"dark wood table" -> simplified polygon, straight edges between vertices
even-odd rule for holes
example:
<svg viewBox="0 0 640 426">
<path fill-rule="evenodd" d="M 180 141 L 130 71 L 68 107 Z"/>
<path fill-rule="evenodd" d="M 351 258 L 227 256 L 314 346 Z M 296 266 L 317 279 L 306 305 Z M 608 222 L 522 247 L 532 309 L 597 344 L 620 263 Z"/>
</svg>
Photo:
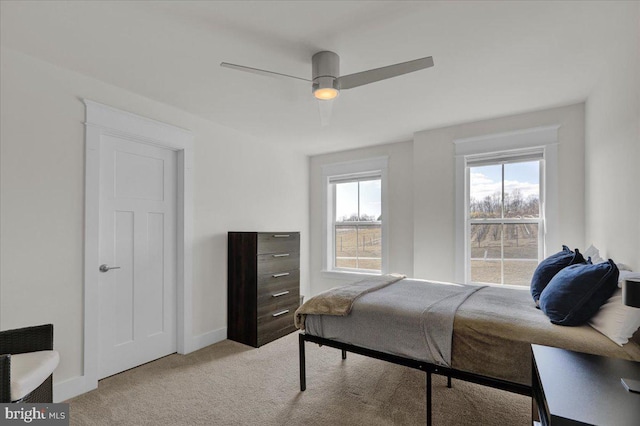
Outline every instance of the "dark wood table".
<svg viewBox="0 0 640 426">
<path fill-rule="evenodd" d="M 640 363 L 636 362 L 593 355 L 539 345 L 532 345 L 533 367 L 532 379 L 533 409 L 539 416 L 541 425 L 595 425 L 636 426 L 640 425 L 640 394 L 627 391 L 621 383 L 621 378 L 640 380 Z"/>
</svg>

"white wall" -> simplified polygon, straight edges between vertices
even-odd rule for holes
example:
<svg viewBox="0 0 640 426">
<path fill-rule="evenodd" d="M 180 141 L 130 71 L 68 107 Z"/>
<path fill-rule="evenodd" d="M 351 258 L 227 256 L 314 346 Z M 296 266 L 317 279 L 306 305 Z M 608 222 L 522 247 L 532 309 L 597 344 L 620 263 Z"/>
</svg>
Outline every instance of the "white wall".
<svg viewBox="0 0 640 426">
<path fill-rule="evenodd" d="M 55 329 L 55 347 L 61 354 L 61 362 L 54 376 L 56 385 L 76 379 L 82 375 L 83 307 L 84 128 L 85 111 L 81 98 L 85 98 L 191 130 L 194 134 L 194 229 L 193 340 L 201 345 L 220 340 L 226 336 L 226 232 L 231 231 L 279 230 L 301 232 L 301 284 L 303 293 L 309 293 L 308 264 L 308 158 L 304 155 L 275 148 L 177 109 L 7 49 L 0 51 L 1 70 L 0 141 L 0 226 L 1 230 L 0 261 L 0 330 L 51 322 Z"/>
<path fill-rule="evenodd" d="M 334 273 L 328 274 L 322 273 L 322 214 L 322 165 L 385 156 L 389 157 L 388 170 L 388 218 L 382 218 L 388 221 L 389 253 L 389 272 L 402 273 L 411 276 L 413 268 L 412 242 L 413 204 L 412 171 L 411 166 L 412 142 L 402 142 L 311 157 L 310 165 L 310 261 L 311 281 L 310 296 L 328 289 L 358 279 L 352 274 L 345 274 L 340 278 Z"/>
<path fill-rule="evenodd" d="M 448 281 L 454 280 L 455 232 L 456 226 L 454 214 L 455 198 L 454 190 L 455 178 L 454 139 L 486 135 L 559 124 L 558 139 L 558 183 L 558 235 L 546 235 L 547 245 L 554 252 L 560 250 L 562 244 L 584 249 L 584 103 L 576 105 L 464 124 L 438 129 L 419 132 L 414 135 L 413 169 L 414 175 L 414 277 Z"/>
<path fill-rule="evenodd" d="M 559 234 L 548 236 L 551 247 L 561 248 L 561 243 L 584 249 L 584 104 L 569 106 L 415 133 L 413 142 L 397 143 L 312 157 L 310 171 L 310 242 L 311 295 L 348 281 L 355 281 L 357 277 L 345 275 L 343 280 L 321 272 L 322 241 L 322 193 L 321 166 L 325 164 L 386 155 L 389 159 L 390 272 L 403 273 L 413 277 L 446 281 L 454 281 L 455 255 L 455 243 L 454 186 L 455 182 L 454 139 L 479 136 L 557 124 L 561 126 L 559 130 Z"/>
<path fill-rule="evenodd" d="M 640 271 L 640 2 L 626 3 L 627 13 L 623 16 L 617 15 L 615 28 L 611 28 L 619 42 L 608 46 L 609 60 L 605 65 L 599 80 L 586 102 L 586 204 L 587 208 L 586 225 L 587 240 L 592 241 L 601 251 L 601 255 L 626 264 Z"/>
</svg>

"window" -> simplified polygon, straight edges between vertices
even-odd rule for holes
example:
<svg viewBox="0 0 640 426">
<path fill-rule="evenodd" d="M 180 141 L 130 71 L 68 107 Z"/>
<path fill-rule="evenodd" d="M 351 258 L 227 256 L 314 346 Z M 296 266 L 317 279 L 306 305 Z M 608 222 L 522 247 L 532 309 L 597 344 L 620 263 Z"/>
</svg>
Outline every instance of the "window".
<svg viewBox="0 0 640 426">
<path fill-rule="evenodd" d="M 381 179 L 378 175 L 373 177 L 351 178 L 344 180 L 330 180 L 335 196 L 335 203 L 333 227 L 334 243 L 334 269 L 343 269 L 366 270 L 380 272 L 382 268 L 381 189 Z"/>
<path fill-rule="evenodd" d="M 468 254 L 468 276 L 471 282 L 503 284 L 529 285 L 534 271 L 543 253 L 543 216 L 541 212 L 541 172 L 543 168 L 542 152 L 531 154 L 512 154 L 507 158 L 495 158 L 467 159 L 468 193 L 466 222 Z"/>
<path fill-rule="evenodd" d="M 469 282 L 522 285 L 528 286 L 534 270 L 550 247 L 555 250 L 560 246 L 558 227 L 557 151 L 559 126 L 549 126 L 499 134 L 454 140 L 456 157 L 455 216 L 456 225 L 455 236 L 456 263 L 455 280 L 459 282 Z"/>
<path fill-rule="evenodd" d="M 323 176 L 325 184 L 326 214 L 325 213 L 326 246 L 324 264 L 324 270 L 334 272 L 352 272 L 379 274 L 384 273 L 386 264 L 385 217 L 385 187 L 387 158 L 374 159 L 327 165 L 323 167 Z"/>
</svg>

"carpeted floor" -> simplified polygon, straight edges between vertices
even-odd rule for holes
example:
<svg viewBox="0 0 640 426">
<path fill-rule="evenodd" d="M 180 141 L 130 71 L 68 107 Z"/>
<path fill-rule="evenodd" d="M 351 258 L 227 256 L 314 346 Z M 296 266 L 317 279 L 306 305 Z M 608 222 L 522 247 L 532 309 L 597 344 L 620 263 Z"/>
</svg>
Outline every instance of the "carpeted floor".
<svg viewBox="0 0 640 426">
<path fill-rule="evenodd" d="M 307 343 L 307 391 L 299 392 L 298 347 L 297 332 L 257 349 L 230 341 L 224 341 L 185 356 L 172 355 L 100 381 L 98 389 L 70 400 L 71 425 L 425 425 L 425 374 L 419 371 L 352 354 L 344 362 L 338 350 Z M 433 375 L 433 425 L 531 425 L 531 398 L 454 380 L 452 389 L 446 388 L 446 378 Z"/>
</svg>

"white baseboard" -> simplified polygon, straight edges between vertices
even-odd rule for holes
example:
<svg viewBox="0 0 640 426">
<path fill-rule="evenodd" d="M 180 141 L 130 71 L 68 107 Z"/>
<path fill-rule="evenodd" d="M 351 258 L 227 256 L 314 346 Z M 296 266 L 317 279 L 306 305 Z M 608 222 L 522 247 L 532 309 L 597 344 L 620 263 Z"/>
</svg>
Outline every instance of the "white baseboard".
<svg viewBox="0 0 640 426">
<path fill-rule="evenodd" d="M 74 397 L 80 395 L 94 389 L 90 388 L 87 388 L 87 384 L 84 376 L 78 376 L 53 385 L 53 402 L 62 402 Z"/>
<path fill-rule="evenodd" d="M 224 327 L 219 329 L 208 332 L 197 336 L 193 336 L 192 339 L 188 354 L 189 353 L 201 349 L 208 346 L 222 341 L 227 339 L 227 329 L 228 328 Z"/>
<path fill-rule="evenodd" d="M 53 398 L 54 402 L 62 402 L 74 397 L 95 389 L 95 387 L 89 385 L 84 375 L 72 378 L 59 383 L 54 383 L 53 388 Z M 192 352 L 222 341 L 227 338 L 227 328 L 223 327 L 191 338 L 188 350 L 185 354 Z"/>
</svg>

